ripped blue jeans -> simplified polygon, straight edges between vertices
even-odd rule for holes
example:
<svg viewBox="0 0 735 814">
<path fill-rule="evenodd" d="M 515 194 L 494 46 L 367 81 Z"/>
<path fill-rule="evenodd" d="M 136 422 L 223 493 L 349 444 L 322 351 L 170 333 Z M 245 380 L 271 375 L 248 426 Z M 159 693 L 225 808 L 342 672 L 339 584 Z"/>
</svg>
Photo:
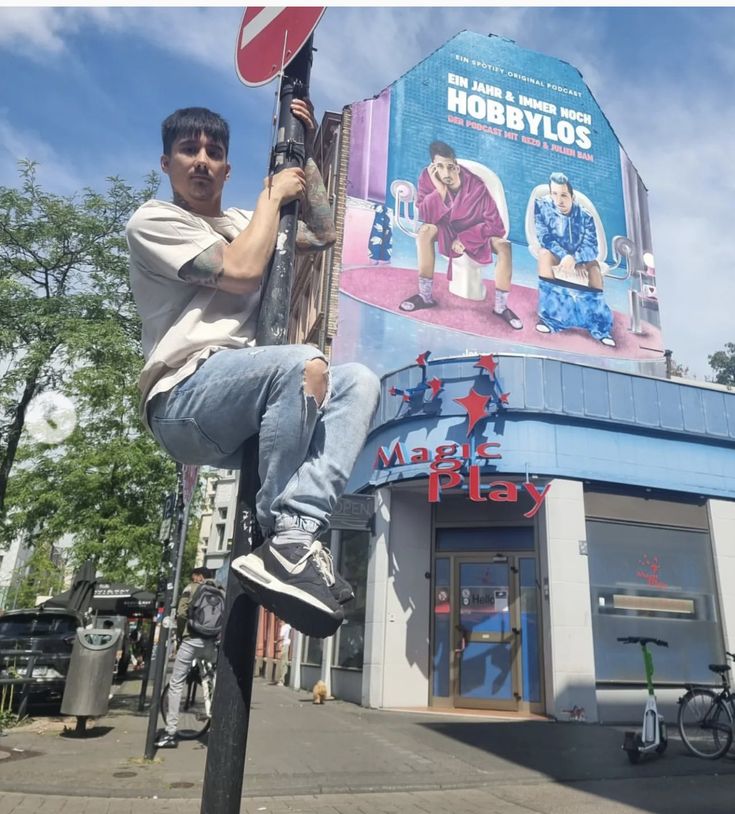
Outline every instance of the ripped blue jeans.
<svg viewBox="0 0 735 814">
<path fill-rule="evenodd" d="M 259 433 L 259 473 L 261 484 L 256 500 L 257 520 L 267 535 L 281 516 L 311 517 L 324 529 L 363 446 L 379 399 L 379 379 L 366 367 L 357 363 L 330 367 L 327 394 L 321 405 L 303 390 L 306 361 L 325 358 L 318 349 L 304 345 L 283 345 L 238 349 L 223 349 L 213 354 L 194 373 L 167 393 L 157 395 L 148 407 L 148 418 L 154 435 L 166 451 L 180 463 L 240 469 L 244 441 Z"/>
</svg>

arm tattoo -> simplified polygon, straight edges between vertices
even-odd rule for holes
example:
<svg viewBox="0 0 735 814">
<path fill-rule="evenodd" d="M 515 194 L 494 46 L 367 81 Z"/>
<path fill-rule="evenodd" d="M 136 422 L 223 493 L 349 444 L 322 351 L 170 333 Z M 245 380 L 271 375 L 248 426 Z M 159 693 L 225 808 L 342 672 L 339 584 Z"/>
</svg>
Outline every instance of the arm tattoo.
<svg viewBox="0 0 735 814">
<path fill-rule="evenodd" d="M 186 282 L 216 288 L 220 279 L 224 273 L 224 242 L 218 242 L 204 250 L 181 267 L 178 272 L 179 278 Z"/>
<path fill-rule="evenodd" d="M 305 251 L 322 249 L 334 243 L 336 236 L 335 226 L 327 192 L 321 174 L 312 158 L 308 158 L 304 167 L 306 179 L 306 195 L 302 207 L 304 220 L 298 223 L 296 243 L 299 250 Z"/>
</svg>

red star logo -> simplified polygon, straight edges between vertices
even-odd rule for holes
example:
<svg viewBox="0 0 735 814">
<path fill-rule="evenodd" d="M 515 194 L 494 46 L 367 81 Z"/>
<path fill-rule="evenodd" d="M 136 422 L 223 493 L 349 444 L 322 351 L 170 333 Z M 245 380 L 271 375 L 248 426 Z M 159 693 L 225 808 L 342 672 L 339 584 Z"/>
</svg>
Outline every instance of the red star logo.
<svg viewBox="0 0 735 814">
<path fill-rule="evenodd" d="M 478 362 L 473 366 L 481 368 L 487 371 L 491 378 L 494 378 L 498 364 L 492 355 L 480 355 Z"/>
<path fill-rule="evenodd" d="M 442 387 L 442 381 L 437 378 L 433 378 L 427 381 L 427 384 L 432 391 L 434 399 L 437 396 Z"/>
<path fill-rule="evenodd" d="M 477 422 L 486 416 L 486 406 L 491 397 L 479 394 L 473 387 L 467 397 L 459 399 L 454 399 L 455 402 L 463 406 L 467 412 L 468 416 L 468 425 L 467 436 L 469 436 Z"/>
<path fill-rule="evenodd" d="M 502 393 L 499 397 L 499 399 L 500 403 L 508 405 L 508 400 L 510 393 Z"/>
</svg>

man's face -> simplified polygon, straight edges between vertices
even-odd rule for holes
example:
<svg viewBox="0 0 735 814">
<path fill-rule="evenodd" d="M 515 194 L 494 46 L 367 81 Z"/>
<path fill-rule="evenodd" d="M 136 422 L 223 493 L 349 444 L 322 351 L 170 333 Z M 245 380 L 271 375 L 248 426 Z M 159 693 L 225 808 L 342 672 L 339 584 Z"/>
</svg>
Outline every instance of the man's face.
<svg viewBox="0 0 735 814">
<path fill-rule="evenodd" d="M 200 584 L 204 582 L 204 578 L 203 575 L 199 574 L 193 574 L 192 577 L 192 582 Z"/>
<path fill-rule="evenodd" d="M 192 211 L 205 215 L 218 214 L 222 191 L 225 181 L 229 176 L 230 170 L 224 146 L 203 133 L 196 136 L 186 136 L 175 140 L 171 148 L 171 154 L 161 156 L 161 165 L 163 172 L 169 176 L 174 192 L 188 204 Z"/>
<path fill-rule="evenodd" d="M 437 176 L 450 190 L 455 191 L 459 189 L 461 184 L 460 173 L 459 167 L 454 159 L 439 155 L 434 155 L 432 163 L 435 168 Z"/>
<path fill-rule="evenodd" d="M 551 197 L 556 207 L 561 213 L 566 215 L 570 213 L 573 203 L 573 196 L 570 192 L 567 184 L 559 184 L 551 182 L 550 187 Z"/>
</svg>

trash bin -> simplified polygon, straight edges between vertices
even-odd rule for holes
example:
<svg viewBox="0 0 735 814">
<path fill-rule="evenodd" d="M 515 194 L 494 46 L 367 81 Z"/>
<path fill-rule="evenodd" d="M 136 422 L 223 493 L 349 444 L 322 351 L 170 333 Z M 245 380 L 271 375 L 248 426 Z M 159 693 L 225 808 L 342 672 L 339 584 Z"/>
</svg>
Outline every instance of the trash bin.
<svg viewBox="0 0 735 814">
<path fill-rule="evenodd" d="M 94 628 L 90 629 L 78 628 L 72 651 L 61 708 L 61 714 L 75 716 L 79 718 L 96 717 L 106 714 L 109 706 L 109 698 L 113 677 L 118 642 L 122 631 L 114 628 Z"/>
</svg>

